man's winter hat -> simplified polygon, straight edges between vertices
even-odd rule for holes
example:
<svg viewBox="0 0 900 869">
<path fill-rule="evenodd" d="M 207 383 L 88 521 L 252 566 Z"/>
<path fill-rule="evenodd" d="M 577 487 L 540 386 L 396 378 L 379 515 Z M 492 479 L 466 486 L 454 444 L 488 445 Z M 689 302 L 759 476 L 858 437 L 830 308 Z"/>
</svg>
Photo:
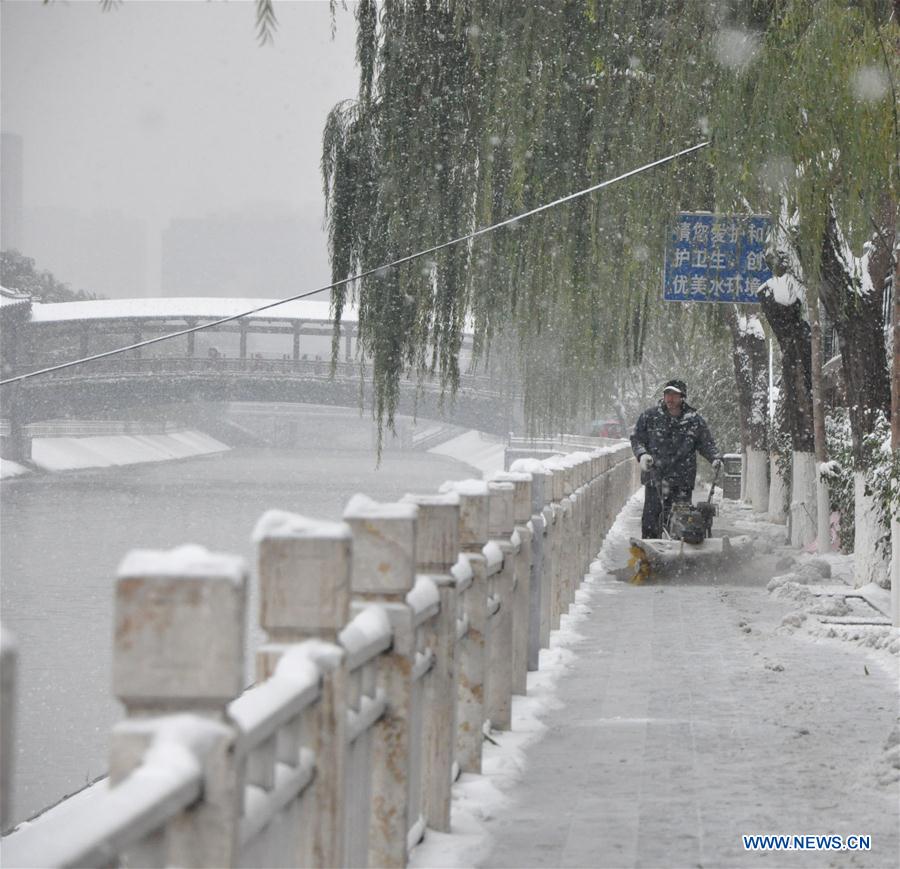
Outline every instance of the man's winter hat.
<svg viewBox="0 0 900 869">
<path fill-rule="evenodd" d="M 686 398 L 687 392 L 685 381 L 678 379 L 673 379 L 666 382 L 663 392 L 672 391 L 679 393 L 684 398 Z"/>
</svg>

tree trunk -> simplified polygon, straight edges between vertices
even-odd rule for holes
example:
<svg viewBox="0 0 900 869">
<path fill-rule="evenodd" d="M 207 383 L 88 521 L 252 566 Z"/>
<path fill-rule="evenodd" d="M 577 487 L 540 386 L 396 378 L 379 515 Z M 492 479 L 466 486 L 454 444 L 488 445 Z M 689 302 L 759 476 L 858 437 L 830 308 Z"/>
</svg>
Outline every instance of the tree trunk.
<svg viewBox="0 0 900 869">
<path fill-rule="evenodd" d="M 900 254 L 894 259 L 894 276 L 892 284 L 892 342 L 893 356 L 891 386 L 892 418 L 892 457 L 896 467 L 900 467 Z M 900 628 L 900 515 L 895 511 L 892 520 L 891 530 L 892 550 L 891 583 L 891 601 L 892 621 L 894 628 Z M 895 239 L 897 234 L 895 225 Z"/>
<path fill-rule="evenodd" d="M 839 230 L 832 210 L 823 240 L 822 259 L 822 302 L 839 336 L 842 367 L 849 407 L 855 470 L 864 470 L 866 463 L 863 447 L 863 438 L 873 431 L 877 418 L 882 414 L 889 416 L 891 396 L 887 364 L 884 351 L 884 325 L 883 312 L 885 281 L 890 261 L 890 247 L 879 239 L 869 261 L 872 289 L 865 294 L 857 287 L 841 254 L 842 248 Z"/>
<path fill-rule="evenodd" d="M 792 546 L 805 546 L 815 540 L 817 529 L 816 511 L 817 504 L 811 383 L 810 327 L 803 317 L 800 299 L 787 306 L 776 302 L 770 288 L 766 287 L 759 294 L 762 309 L 778 341 L 782 358 L 782 385 L 785 416 L 793 448 L 790 521 Z"/>
<path fill-rule="evenodd" d="M 752 502 L 755 511 L 765 513 L 768 509 L 768 460 L 766 451 L 767 443 L 768 379 L 766 344 L 761 325 L 755 315 L 746 316 L 733 308 L 728 310 L 727 319 L 733 342 L 733 360 L 740 412 L 741 440 L 745 456 L 746 476 L 744 497 Z"/>
<path fill-rule="evenodd" d="M 782 387 L 784 394 L 785 415 L 794 451 L 813 453 L 814 446 L 813 412 L 811 390 L 811 363 L 810 328 L 802 314 L 801 304 L 799 300 L 790 305 L 783 305 L 775 301 L 770 291 L 764 289 L 759 296 L 763 312 L 779 344 L 782 357 Z"/>
<path fill-rule="evenodd" d="M 830 526 L 830 495 L 827 482 L 823 477 L 820 468 L 826 460 L 826 441 L 822 370 L 823 362 L 823 348 L 819 298 L 808 304 L 810 317 L 811 335 L 811 370 L 815 452 L 817 467 L 816 481 L 817 501 L 817 550 L 820 555 L 831 551 Z"/>
<path fill-rule="evenodd" d="M 880 415 L 890 415 L 891 390 L 884 344 L 884 294 L 891 253 L 887 234 L 877 234 L 874 248 L 869 257 L 869 275 L 871 286 L 864 289 L 851 272 L 844 243 L 833 210 L 829 214 L 822 247 L 822 301 L 839 336 L 842 367 L 849 408 L 855 475 L 855 496 L 854 583 L 858 586 L 874 581 L 885 582 L 888 566 L 875 544 L 880 536 L 871 496 L 867 495 L 863 477 L 870 463 L 864 447 L 864 438 L 873 431 Z"/>
</svg>

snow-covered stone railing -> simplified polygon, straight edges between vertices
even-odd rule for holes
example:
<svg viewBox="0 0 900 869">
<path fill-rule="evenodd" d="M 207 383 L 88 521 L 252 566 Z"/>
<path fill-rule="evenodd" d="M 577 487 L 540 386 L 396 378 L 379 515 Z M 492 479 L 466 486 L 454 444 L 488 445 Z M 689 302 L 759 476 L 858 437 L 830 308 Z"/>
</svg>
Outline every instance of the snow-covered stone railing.
<svg viewBox="0 0 900 869">
<path fill-rule="evenodd" d="M 242 559 L 189 545 L 167 552 L 134 551 L 123 560 L 116 587 L 114 687 L 127 715 L 113 730 L 109 779 L 61 811 L 53 811 L 3 839 L 4 865 L 29 866 L 269 866 L 402 866 L 427 829 L 451 831 L 451 786 L 461 772 L 480 774 L 484 730 L 511 728 L 513 695 L 527 693 L 527 677 L 573 599 L 579 582 L 621 507 L 637 486 L 634 462 L 626 445 L 546 460 L 522 459 L 493 478 L 446 483 L 436 495 L 408 495 L 398 503 L 380 504 L 360 495 L 350 500 L 340 523 L 318 521 L 271 510 L 257 522 L 259 619 L 268 640 L 256 651 L 256 684 L 241 693 L 248 573 Z M 10 643 L 4 642 L 4 678 L 10 671 Z M 10 702 L 4 692 L 4 740 Z"/>
<path fill-rule="evenodd" d="M 621 444 L 621 440 L 603 437 L 561 434 L 555 436 L 539 437 L 521 437 L 508 434 L 505 450 L 505 466 L 508 470 L 514 462 L 521 458 L 537 458 L 544 459 L 562 453 L 570 453 L 575 450 L 593 451 Z"/>
</svg>

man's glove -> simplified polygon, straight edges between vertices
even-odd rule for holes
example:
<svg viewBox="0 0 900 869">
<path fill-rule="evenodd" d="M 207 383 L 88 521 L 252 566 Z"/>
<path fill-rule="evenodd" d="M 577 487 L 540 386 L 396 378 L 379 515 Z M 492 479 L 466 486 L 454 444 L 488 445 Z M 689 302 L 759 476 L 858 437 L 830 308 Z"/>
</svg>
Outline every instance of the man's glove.
<svg viewBox="0 0 900 869">
<path fill-rule="evenodd" d="M 648 453 L 644 453 L 639 460 L 641 472 L 648 472 L 654 464 L 653 456 Z"/>
<path fill-rule="evenodd" d="M 723 461 L 721 457 L 716 457 L 712 463 L 712 469 L 715 474 L 719 473 L 723 466 Z"/>
</svg>

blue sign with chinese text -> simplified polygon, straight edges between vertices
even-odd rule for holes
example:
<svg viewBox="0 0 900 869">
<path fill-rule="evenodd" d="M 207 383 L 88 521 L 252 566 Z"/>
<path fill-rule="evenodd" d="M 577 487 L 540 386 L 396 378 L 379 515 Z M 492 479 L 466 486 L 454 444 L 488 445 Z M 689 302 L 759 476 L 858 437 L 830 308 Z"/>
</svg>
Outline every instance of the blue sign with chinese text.
<svg viewBox="0 0 900 869">
<path fill-rule="evenodd" d="M 670 233 L 666 250 L 664 281 L 664 299 L 674 301 L 725 302 L 758 303 L 757 289 L 772 276 L 765 260 L 765 248 L 771 220 L 765 215 L 729 215 L 681 212 L 677 214 L 674 228 Z"/>
</svg>

